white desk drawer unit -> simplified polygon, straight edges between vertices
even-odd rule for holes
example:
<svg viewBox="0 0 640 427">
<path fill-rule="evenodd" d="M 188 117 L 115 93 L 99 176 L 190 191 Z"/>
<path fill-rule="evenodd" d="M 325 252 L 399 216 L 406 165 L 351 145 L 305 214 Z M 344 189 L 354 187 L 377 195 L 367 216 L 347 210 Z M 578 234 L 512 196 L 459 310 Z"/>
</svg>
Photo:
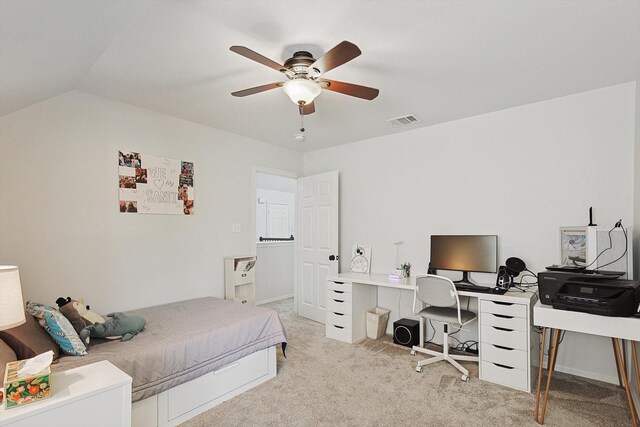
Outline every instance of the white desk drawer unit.
<svg viewBox="0 0 640 427">
<path fill-rule="evenodd" d="M 346 281 L 327 280 L 327 300 L 326 337 L 351 344 L 360 341 L 366 337 L 366 310 L 376 307 L 377 297 L 377 291 L 375 287 Z"/>
<path fill-rule="evenodd" d="M 338 326 L 344 328 L 351 328 L 351 324 L 352 320 L 350 315 L 329 311 L 327 313 L 327 324 Z"/>
<path fill-rule="evenodd" d="M 329 300 L 334 299 L 332 300 L 343 301 L 351 301 L 351 292 L 349 291 L 344 291 L 328 290 L 327 293 L 327 297 Z"/>
<path fill-rule="evenodd" d="M 331 312 L 339 314 L 351 316 L 352 312 L 352 308 L 351 299 L 347 300 L 341 299 L 327 299 L 327 313 Z"/>
<path fill-rule="evenodd" d="M 327 310 L 326 337 L 345 342 L 352 343 L 352 319 L 351 314 L 352 310 L 351 299 L 351 284 L 329 281 L 327 283 Z"/>
<path fill-rule="evenodd" d="M 530 331 L 529 306 L 525 304 L 486 300 L 480 300 L 480 349 L 482 361 L 480 365 L 480 375 L 481 379 L 493 382 L 526 391 L 531 391 L 530 373 L 531 369 L 531 358 L 529 342 L 530 338 Z"/>
</svg>

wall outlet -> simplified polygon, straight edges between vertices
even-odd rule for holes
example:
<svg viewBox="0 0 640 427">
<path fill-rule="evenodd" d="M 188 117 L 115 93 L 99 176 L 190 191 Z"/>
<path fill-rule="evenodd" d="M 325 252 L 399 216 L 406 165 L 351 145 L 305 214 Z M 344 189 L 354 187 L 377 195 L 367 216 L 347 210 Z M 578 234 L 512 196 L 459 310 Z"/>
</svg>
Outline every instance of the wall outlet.
<svg viewBox="0 0 640 427">
<path fill-rule="evenodd" d="M 233 223 L 232 226 L 232 232 L 236 233 L 240 233 L 241 231 L 241 224 L 239 223 Z"/>
</svg>

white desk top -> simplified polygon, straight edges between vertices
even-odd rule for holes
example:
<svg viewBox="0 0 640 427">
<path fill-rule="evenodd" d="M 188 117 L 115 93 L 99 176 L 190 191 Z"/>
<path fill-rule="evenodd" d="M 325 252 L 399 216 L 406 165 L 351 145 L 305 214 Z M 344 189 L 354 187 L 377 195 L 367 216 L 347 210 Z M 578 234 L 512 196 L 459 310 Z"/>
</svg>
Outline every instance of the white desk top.
<svg viewBox="0 0 640 427">
<path fill-rule="evenodd" d="M 635 341 L 640 341 L 640 318 L 630 317 L 611 317 L 571 311 L 555 309 L 550 305 L 545 305 L 538 301 L 534 307 L 534 325 L 588 334 L 625 339 Z"/>
<path fill-rule="evenodd" d="M 357 273 L 350 272 L 327 276 L 327 280 L 357 283 L 368 285 L 409 290 L 414 291 L 416 286 L 416 281 L 415 277 L 399 279 L 390 279 L 388 274 L 374 273 Z M 527 304 L 531 304 L 537 300 L 537 293 L 529 292 L 523 292 L 516 289 L 512 289 L 503 295 L 488 293 L 483 293 L 468 291 L 460 291 L 457 293 L 461 296 L 472 297 L 500 302 Z"/>
<path fill-rule="evenodd" d="M 132 378 L 107 361 L 102 361 L 52 374 L 51 383 L 52 397 L 7 410 L 4 409 L 4 404 L 0 405 L 0 426 L 8 426 L 17 421 L 39 412 L 45 412 L 57 406 L 65 405 L 75 401 L 79 398 L 93 395 L 99 392 L 132 383 Z"/>
</svg>

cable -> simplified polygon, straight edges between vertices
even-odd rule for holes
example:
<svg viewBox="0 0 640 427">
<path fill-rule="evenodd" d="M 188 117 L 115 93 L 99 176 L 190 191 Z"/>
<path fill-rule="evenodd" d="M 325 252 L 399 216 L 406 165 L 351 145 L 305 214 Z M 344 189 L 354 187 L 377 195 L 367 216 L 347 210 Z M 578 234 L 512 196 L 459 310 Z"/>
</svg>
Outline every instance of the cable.
<svg viewBox="0 0 640 427">
<path fill-rule="evenodd" d="M 625 229 L 622 225 L 622 220 L 620 220 L 614 227 L 614 228 L 618 226 L 619 224 L 622 229 L 625 239 L 625 249 L 621 256 L 616 259 L 612 261 L 601 266 L 595 267 L 594 271 L 606 266 L 610 265 L 618 261 L 624 257 L 627 253 L 628 247 L 628 238 L 627 233 Z M 610 235 L 609 238 L 611 239 Z"/>
<path fill-rule="evenodd" d="M 600 257 L 600 256 L 613 247 L 611 234 L 616 227 L 620 224 L 621 224 L 621 220 L 620 220 L 609 230 L 608 234 L 609 242 L 610 244 L 608 248 L 603 249 L 591 263 L 582 267 L 580 267 L 585 269 L 589 267 L 595 263 Z"/>
<path fill-rule="evenodd" d="M 430 321 L 429 319 L 429 325 L 430 323 L 432 330 L 433 328 L 433 332 L 432 337 L 425 341 L 425 343 L 432 343 L 433 338 L 435 337 L 436 331 L 434 326 L 431 319 Z"/>
</svg>

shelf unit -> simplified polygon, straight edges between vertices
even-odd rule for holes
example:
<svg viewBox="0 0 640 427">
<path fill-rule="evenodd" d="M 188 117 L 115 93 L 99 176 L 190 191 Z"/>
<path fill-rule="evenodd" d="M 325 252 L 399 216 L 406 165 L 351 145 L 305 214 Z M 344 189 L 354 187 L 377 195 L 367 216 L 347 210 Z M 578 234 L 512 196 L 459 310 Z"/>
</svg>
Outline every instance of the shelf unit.
<svg viewBox="0 0 640 427">
<path fill-rule="evenodd" d="M 246 303 L 255 305 L 255 270 L 256 256 L 234 256 L 232 257 L 225 257 L 225 299 L 237 301 L 242 303 Z"/>
</svg>

